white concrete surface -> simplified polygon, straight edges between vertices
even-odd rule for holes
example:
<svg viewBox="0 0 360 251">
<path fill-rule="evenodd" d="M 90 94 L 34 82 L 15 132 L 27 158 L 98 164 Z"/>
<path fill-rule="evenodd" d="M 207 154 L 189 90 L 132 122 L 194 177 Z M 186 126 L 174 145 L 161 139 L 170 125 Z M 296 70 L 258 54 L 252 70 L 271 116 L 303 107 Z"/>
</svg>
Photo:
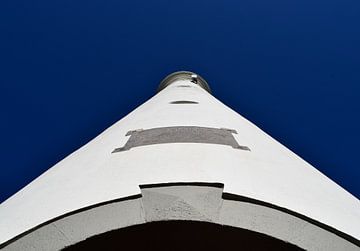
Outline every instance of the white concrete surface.
<svg viewBox="0 0 360 251">
<path fill-rule="evenodd" d="M 317 170 L 273 139 L 254 125 L 226 106 L 195 84 L 186 80 L 180 80 L 166 88 L 84 146 L 51 168 L 13 196 L 0 205 L 0 243 L 5 242 L 26 231 L 44 222 L 72 211 L 98 203 L 140 193 L 139 184 L 149 184 L 173 182 L 220 182 L 225 184 L 224 192 L 236 194 L 267 202 L 300 213 L 354 237 L 360 240 L 360 201 L 354 197 L 322 174 Z M 128 138 L 125 134 L 130 130 L 183 125 L 234 129 L 239 133 L 234 135 L 239 144 L 248 146 L 252 151 L 242 151 L 228 146 L 211 144 L 179 143 L 152 145 L 133 148 L 128 151 L 111 154 L 114 149 L 125 145 Z M 195 105 L 176 105 L 168 103 L 176 100 L 188 100 L 200 102 Z M 183 85 L 190 85 L 190 88 L 178 87 Z"/>
<path fill-rule="evenodd" d="M 278 209 L 270 208 L 266 206 L 243 201 L 223 199 L 223 188 L 202 184 L 201 186 L 191 185 L 163 185 L 159 187 L 142 188 L 140 197 L 117 201 L 113 201 L 75 212 L 48 223 L 28 233 L 17 240 L 10 243 L 4 247 L 3 251 L 52 251 L 61 250 L 65 247 L 70 246 L 93 236 L 129 226 L 158 221 L 180 220 L 189 221 L 203 221 L 216 224 L 231 226 L 252 231 L 270 236 L 282 241 L 295 245 L 305 250 L 314 251 L 337 251 L 341 250 L 356 251 L 360 249 L 358 246 L 335 234 L 296 216 L 289 214 Z"/>
<path fill-rule="evenodd" d="M 52 251 L 61 250 L 65 247 L 70 246 L 92 236 L 104 233 L 105 232 L 138 224 L 145 223 L 144 213 L 142 209 L 142 205 L 141 198 L 110 203 L 96 207 L 67 216 L 45 225 L 20 238 L 16 241 L 10 243 L 4 247 L 3 251 Z"/>
</svg>

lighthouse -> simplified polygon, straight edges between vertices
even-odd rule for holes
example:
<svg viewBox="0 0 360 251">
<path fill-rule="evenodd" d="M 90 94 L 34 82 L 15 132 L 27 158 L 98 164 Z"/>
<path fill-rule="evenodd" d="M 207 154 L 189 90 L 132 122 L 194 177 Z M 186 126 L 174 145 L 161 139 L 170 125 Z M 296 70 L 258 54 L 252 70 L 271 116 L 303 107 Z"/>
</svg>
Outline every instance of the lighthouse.
<svg viewBox="0 0 360 251">
<path fill-rule="evenodd" d="M 207 81 L 196 73 L 181 71 L 169 75 L 162 81 L 153 97 L 79 149 L 65 158 L 0 205 L 0 250 L 116 250 L 125 248 L 135 250 L 228 250 L 360 250 L 360 201 L 256 126 L 215 98 Z"/>
</svg>

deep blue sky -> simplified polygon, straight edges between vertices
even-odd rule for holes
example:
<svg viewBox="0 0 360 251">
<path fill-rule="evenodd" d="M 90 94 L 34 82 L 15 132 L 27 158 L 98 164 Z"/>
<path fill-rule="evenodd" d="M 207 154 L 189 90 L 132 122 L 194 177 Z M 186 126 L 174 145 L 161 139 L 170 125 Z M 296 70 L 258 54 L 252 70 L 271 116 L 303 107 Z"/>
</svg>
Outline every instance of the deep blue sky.
<svg viewBox="0 0 360 251">
<path fill-rule="evenodd" d="M 1 168 L 0 201 L 3 201 L 57 162 L 93 138 L 153 95 L 160 80 L 169 73 L 179 70 L 189 70 L 197 72 L 209 82 L 216 97 L 257 125 L 353 194 L 360 198 L 359 144 L 360 73 L 360 0 L 204 0 L 200 1 L 80 0 L 1 0 L 0 5 L 0 54 Z"/>
</svg>

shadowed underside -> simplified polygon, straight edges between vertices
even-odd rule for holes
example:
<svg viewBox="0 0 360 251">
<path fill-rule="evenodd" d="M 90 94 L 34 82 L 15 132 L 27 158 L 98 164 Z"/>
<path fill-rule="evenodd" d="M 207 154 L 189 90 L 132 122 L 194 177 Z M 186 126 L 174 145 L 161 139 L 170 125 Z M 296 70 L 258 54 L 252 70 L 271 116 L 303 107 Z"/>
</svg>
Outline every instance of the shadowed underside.
<svg viewBox="0 0 360 251">
<path fill-rule="evenodd" d="M 131 248 L 131 250 L 232 250 L 236 249 L 249 250 L 304 250 L 296 246 L 266 235 L 243 229 L 204 222 L 188 221 L 163 221 L 159 222 L 153 222 L 110 231 L 90 238 L 64 249 L 65 251 L 86 250 L 118 250 L 124 248 Z"/>
<path fill-rule="evenodd" d="M 359 250 L 358 241 L 337 230 L 291 211 L 270 204 L 233 194 L 223 193 L 223 183 L 208 183 L 194 182 L 192 183 L 165 183 L 140 185 L 141 194 L 101 203 L 69 213 L 44 223 L 24 233 L 1 245 L 0 249 L 9 250 L 61 250 L 67 247 L 78 250 L 112 250 L 127 246 L 132 249 L 169 250 L 221 250 L 235 246 L 251 250 L 337 250 Z"/>
</svg>

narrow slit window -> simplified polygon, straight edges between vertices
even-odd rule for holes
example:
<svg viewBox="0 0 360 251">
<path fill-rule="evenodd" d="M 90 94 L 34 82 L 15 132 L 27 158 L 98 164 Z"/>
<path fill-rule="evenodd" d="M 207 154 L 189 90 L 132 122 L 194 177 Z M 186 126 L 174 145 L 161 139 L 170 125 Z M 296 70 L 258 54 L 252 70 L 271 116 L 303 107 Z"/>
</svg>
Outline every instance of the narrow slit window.
<svg viewBox="0 0 360 251">
<path fill-rule="evenodd" d="M 181 100 L 177 101 L 173 101 L 169 103 L 171 104 L 199 104 L 199 103 L 195 101 L 184 100 Z"/>
</svg>

